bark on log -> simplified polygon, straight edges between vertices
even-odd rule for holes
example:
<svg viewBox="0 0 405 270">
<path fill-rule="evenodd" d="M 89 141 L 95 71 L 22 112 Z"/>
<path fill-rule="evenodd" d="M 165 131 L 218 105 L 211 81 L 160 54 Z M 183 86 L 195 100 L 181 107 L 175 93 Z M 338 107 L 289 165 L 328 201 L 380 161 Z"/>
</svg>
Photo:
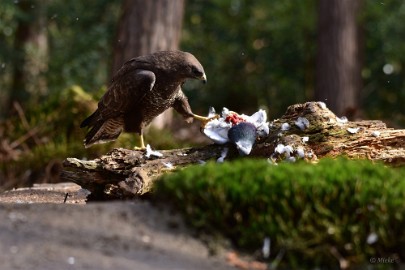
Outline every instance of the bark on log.
<svg viewBox="0 0 405 270">
<path fill-rule="evenodd" d="M 352 122 L 336 117 L 322 102 L 308 102 L 290 106 L 282 117 L 270 123 L 270 132 L 267 137 L 258 139 L 250 155 L 254 157 L 266 158 L 274 162 L 278 162 L 285 159 L 298 159 L 302 158 L 309 161 L 315 161 L 319 158 L 328 157 L 346 156 L 350 158 L 375 160 L 395 165 L 405 165 L 405 130 L 396 130 L 388 127 L 382 122 L 377 120 Z M 233 145 L 217 145 L 214 144 L 199 148 L 194 148 L 167 150 L 159 151 L 164 155 L 160 157 L 154 156 L 145 157 L 145 151 L 141 151 L 118 148 L 94 160 L 87 161 L 74 158 L 67 158 L 64 162 L 64 169 L 61 176 L 62 180 L 74 182 L 91 191 L 90 199 L 129 198 L 145 194 L 150 190 L 153 181 L 162 174 L 169 171 L 190 165 L 217 159 L 221 156 L 225 148 L 229 149 L 226 159 L 232 159 L 238 157 L 238 153 Z M 275 151 L 276 147 L 281 144 L 290 146 L 291 152 Z"/>
</svg>

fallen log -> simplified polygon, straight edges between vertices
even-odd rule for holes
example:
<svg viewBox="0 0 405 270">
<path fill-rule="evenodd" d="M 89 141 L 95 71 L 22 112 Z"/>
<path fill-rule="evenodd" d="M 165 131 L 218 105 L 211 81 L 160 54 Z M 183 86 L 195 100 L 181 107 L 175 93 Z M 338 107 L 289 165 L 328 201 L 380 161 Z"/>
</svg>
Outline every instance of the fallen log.
<svg viewBox="0 0 405 270">
<path fill-rule="evenodd" d="M 265 137 L 258 138 L 249 156 L 265 158 L 274 163 L 284 160 L 291 161 L 302 159 L 315 162 L 318 158 L 343 156 L 356 159 L 367 159 L 384 162 L 394 165 L 405 165 L 405 130 L 399 130 L 388 128 L 383 122 L 376 120 L 357 121 L 351 122 L 344 118 L 339 118 L 333 113 L 321 102 L 309 102 L 290 106 L 282 117 L 273 121 L 269 125 L 269 134 Z M 153 181 L 163 173 L 194 164 L 204 163 L 210 160 L 224 159 L 225 154 L 226 160 L 238 157 L 238 153 L 233 145 L 228 144 L 222 145 L 213 144 L 198 148 L 176 149 L 159 151 L 160 155 L 145 155 L 145 151 L 117 148 L 106 154 L 94 160 L 81 160 L 74 158 L 68 158 L 63 162 L 64 168 L 61 175 L 62 180 L 76 183 L 92 192 L 89 199 L 130 198 L 144 194 L 150 191 Z"/>
</svg>

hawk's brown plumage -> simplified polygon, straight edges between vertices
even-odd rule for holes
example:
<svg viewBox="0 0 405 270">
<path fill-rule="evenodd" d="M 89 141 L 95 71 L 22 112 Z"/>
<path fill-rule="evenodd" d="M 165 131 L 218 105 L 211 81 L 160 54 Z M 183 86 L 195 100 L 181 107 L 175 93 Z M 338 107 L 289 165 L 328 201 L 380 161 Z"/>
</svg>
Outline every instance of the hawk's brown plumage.
<svg viewBox="0 0 405 270">
<path fill-rule="evenodd" d="M 179 51 L 162 51 L 152 54 L 138 57 L 127 61 L 113 77 L 110 85 L 107 91 L 98 103 L 98 109 L 81 123 L 80 127 L 91 127 L 84 141 L 85 146 L 88 147 L 94 144 L 115 140 L 123 130 L 140 134 L 142 136 L 143 130 L 155 117 L 164 112 L 168 108 L 172 107 L 187 119 L 195 118 L 202 119 L 192 113 L 189 103 L 181 88 L 186 79 L 197 79 L 206 81 L 204 69 L 197 59 L 190 53 Z"/>
</svg>

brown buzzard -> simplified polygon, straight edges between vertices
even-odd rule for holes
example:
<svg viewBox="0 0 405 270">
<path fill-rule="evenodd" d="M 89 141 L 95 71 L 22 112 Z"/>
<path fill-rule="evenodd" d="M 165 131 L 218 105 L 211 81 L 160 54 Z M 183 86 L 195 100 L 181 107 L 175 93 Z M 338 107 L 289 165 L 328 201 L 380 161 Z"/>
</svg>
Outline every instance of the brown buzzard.
<svg viewBox="0 0 405 270">
<path fill-rule="evenodd" d="M 193 114 L 187 98 L 180 88 L 187 79 L 197 79 L 206 82 L 206 76 L 203 68 L 199 61 L 190 53 L 179 51 L 162 51 L 151 54 L 134 58 L 126 62 L 113 77 L 108 89 L 99 102 L 97 110 L 82 122 L 80 127 L 91 127 L 84 140 L 85 147 L 114 140 L 119 136 L 122 131 L 131 132 L 140 134 L 140 148 L 145 148 L 143 137 L 143 130 L 155 117 L 172 107 L 190 122 L 194 118 L 206 122 L 208 118 Z"/>
</svg>

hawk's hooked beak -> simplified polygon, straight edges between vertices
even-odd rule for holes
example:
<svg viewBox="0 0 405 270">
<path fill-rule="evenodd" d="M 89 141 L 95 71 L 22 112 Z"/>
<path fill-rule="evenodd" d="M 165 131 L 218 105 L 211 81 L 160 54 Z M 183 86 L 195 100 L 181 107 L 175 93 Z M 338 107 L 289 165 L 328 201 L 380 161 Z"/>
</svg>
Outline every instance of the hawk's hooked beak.
<svg viewBox="0 0 405 270">
<path fill-rule="evenodd" d="M 207 78 L 205 72 L 201 78 L 202 81 L 205 85 L 207 82 Z"/>
</svg>

